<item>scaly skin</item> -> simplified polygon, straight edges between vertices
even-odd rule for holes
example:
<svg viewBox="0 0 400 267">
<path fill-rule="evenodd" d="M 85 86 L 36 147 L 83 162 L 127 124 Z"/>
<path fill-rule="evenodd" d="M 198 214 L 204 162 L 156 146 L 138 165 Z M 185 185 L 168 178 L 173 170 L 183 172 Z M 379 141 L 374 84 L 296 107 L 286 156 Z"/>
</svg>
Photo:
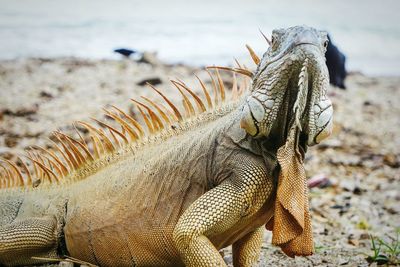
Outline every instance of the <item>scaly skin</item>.
<svg viewBox="0 0 400 267">
<path fill-rule="evenodd" d="M 226 266 L 218 250 L 232 244 L 234 266 L 252 266 L 258 261 L 262 239 L 262 226 L 273 217 L 275 195 L 279 169 L 276 155 L 278 148 L 285 144 L 289 129 L 293 127 L 295 119 L 302 129 L 298 137 L 302 153 L 328 130 L 330 118 L 322 124 L 319 115 L 330 109 L 328 104 L 319 110 L 313 107 L 325 101 L 326 67 L 324 63 L 324 35 L 313 29 L 304 26 L 281 30 L 259 65 L 254 77 L 252 91 L 240 105 L 229 105 L 213 112 L 201 115 L 177 135 L 155 141 L 138 150 L 126 153 L 110 163 L 105 159 L 99 164 L 103 167 L 87 176 L 85 170 L 74 175 L 86 176 L 83 180 L 59 185 L 40 186 L 33 189 L 18 188 L 3 190 L 0 195 L 0 263 L 6 265 L 32 264 L 41 262 L 30 257 L 51 257 L 67 254 L 78 259 L 103 266 Z M 305 90 L 305 96 L 296 101 L 298 88 Z"/>
</svg>

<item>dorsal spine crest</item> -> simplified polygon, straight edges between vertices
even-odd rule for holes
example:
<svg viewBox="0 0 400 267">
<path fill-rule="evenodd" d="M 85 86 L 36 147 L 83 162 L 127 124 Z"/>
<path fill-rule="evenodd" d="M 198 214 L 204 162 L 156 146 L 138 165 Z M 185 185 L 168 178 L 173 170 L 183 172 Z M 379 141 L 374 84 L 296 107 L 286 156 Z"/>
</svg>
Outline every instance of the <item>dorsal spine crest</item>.
<svg viewBox="0 0 400 267">
<path fill-rule="evenodd" d="M 217 116 L 221 113 L 232 111 L 239 98 L 246 90 L 247 82 L 243 81 L 239 87 L 235 74 L 233 76 L 231 98 L 232 105 L 227 102 L 224 83 L 218 70 L 221 69 L 243 74 L 247 77 L 249 71 L 240 66 L 239 68 L 209 67 L 215 69 L 214 76 L 207 68 L 206 71 L 210 77 L 213 93 L 211 97 L 205 83 L 196 75 L 206 102 L 181 80 L 171 80 L 172 85 L 178 90 L 181 96 L 186 115 L 185 117 L 177 106 L 158 89 L 150 84 L 146 84 L 152 89 L 163 99 L 164 104 L 143 96 L 141 98 L 144 102 L 132 99 L 142 117 L 145 127 L 134 118 L 119 108 L 112 105 L 110 109 L 103 109 L 106 116 L 114 121 L 115 126 L 97 119 L 90 118 L 101 127 L 79 120 L 74 126 L 78 139 L 56 130 L 53 134 L 55 141 L 51 140 L 53 149 L 46 149 L 36 145 L 26 151 L 27 162 L 18 157 L 19 163 L 17 164 L 5 159 L 0 159 L 0 189 L 22 187 L 28 188 L 35 187 L 41 184 L 56 184 L 73 182 L 83 178 L 95 172 L 104 166 L 105 162 L 110 163 L 128 152 L 131 154 L 149 144 L 161 141 L 190 129 L 203 121 L 207 121 L 213 116 Z M 89 132 L 89 142 L 85 140 L 78 129 L 77 125 Z M 196 108 L 192 105 L 193 100 Z"/>
</svg>

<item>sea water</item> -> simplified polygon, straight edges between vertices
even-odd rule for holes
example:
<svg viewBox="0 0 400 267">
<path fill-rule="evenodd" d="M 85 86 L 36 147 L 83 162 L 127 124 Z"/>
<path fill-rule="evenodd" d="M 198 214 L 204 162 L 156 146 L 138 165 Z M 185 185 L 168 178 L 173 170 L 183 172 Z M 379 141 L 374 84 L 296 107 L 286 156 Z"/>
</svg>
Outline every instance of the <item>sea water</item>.
<svg viewBox="0 0 400 267">
<path fill-rule="evenodd" d="M 157 51 L 160 58 L 171 63 L 182 62 L 196 65 L 213 64 L 231 65 L 233 58 L 243 59 L 248 56 L 244 46 L 247 42 L 260 55 L 267 49 L 267 45 L 259 33 L 259 28 L 269 36 L 272 29 L 304 24 L 329 31 L 334 42 L 347 57 L 347 66 L 349 70 L 358 70 L 371 75 L 400 75 L 400 25 L 399 20 L 400 0 L 333 0 L 329 1 L 317 0 L 294 1 L 288 0 L 200 0 L 196 1 L 172 0 L 159 1 L 151 0 L 124 0 L 120 1 L 104 0 L 0 0 L 0 59 L 12 59 L 24 57 L 48 57 L 71 56 L 91 58 L 119 58 L 112 51 L 116 48 L 125 47 L 143 51 Z"/>
</svg>

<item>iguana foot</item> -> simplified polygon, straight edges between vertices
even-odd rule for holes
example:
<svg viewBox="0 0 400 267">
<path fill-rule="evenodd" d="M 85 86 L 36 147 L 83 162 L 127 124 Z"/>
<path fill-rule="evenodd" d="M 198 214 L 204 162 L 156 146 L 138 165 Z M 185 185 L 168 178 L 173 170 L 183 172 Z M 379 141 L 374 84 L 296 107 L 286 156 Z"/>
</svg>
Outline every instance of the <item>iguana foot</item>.
<svg viewBox="0 0 400 267">
<path fill-rule="evenodd" d="M 232 245 L 233 263 L 234 267 L 248 267 L 255 266 L 259 260 L 261 249 L 263 239 L 264 231 L 263 227 L 260 227 L 245 236 L 241 239 L 236 242 Z"/>
</svg>

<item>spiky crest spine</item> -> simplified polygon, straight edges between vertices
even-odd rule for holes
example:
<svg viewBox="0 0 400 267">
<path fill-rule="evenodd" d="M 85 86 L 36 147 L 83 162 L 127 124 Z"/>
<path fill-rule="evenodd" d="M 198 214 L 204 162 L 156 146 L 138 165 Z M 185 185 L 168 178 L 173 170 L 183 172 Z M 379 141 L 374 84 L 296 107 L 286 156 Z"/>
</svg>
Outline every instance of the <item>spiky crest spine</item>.
<svg viewBox="0 0 400 267">
<path fill-rule="evenodd" d="M 35 146 L 26 151 L 26 161 L 18 157 L 18 165 L 12 161 L 0 158 L 0 189 L 7 188 L 23 187 L 27 188 L 36 187 L 40 184 L 58 184 L 73 176 L 83 177 L 100 169 L 102 164 L 102 158 L 110 162 L 112 158 L 120 156 L 125 151 L 132 151 L 152 142 L 162 133 L 167 138 L 178 133 L 178 128 L 182 131 L 186 130 L 203 114 L 216 112 L 227 107 L 231 103 L 236 103 L 245 90 L 248 84 L 244 77 L 239 88 L 235 72 L 252 78 L 252 72 L 238 63 L 238 68 L 231 68 L 215 66 L 210 67 L 206 70 L 210 77 L 214 96 L 211 96 L 204 82 L 196 76 L 203 92 L 206 104 L 197 94 L 182 81 L 171 80 L 172 85 L 177 89 L 182 97 L 182 102 L 185 112 L 183 116 L 179 108 L 158 89 L 152 85 L 148 84 L 163 100 L 171 110 L 167 109 L 163 104 L 142 96 L 143 101 L 131 99 L 142 116 L 144 125 L 116 106 L 109 109 L 104 109 L 105 115 L 113 120 L 120 129 L 105 122 L 92 118 L 100 127 L 95 126 L 87 122 L 79 121 L 74 124 L 74 128 L 79 140 L 56 130 L 53 135 L 57 142 L 53 142 L 53 149 L 46 149 L 39 146 Z M 233 72 L 231 96 L 231 100 L 227 102 L 224 83 L 219 73 L 219 69 Z M 75 124 L 85 129 L 89 132 L 90 143 L 85 140 Z M 257 57 L 252 49 L 247 46 L 253 59 L 257 63 Z M 215 69 L 213 76 L 209 69 Z M 193 107 L 192 100 L 195 103 L 197 110 Z"/>
</svg>

